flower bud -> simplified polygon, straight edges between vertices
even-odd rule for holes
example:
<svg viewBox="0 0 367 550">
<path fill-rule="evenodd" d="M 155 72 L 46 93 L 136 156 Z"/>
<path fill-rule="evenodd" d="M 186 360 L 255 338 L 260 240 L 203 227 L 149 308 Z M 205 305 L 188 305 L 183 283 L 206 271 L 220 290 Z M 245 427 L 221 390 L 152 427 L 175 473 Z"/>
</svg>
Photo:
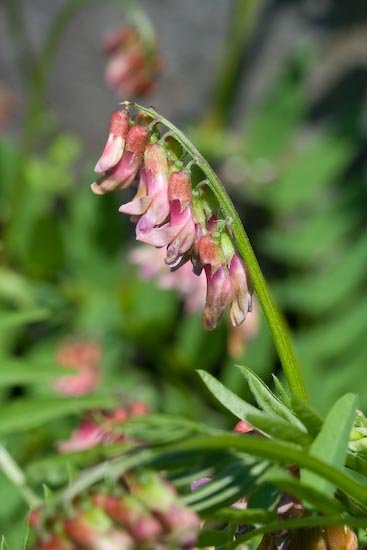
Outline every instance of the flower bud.
<svg viewBox="0 0 367 550">
<path fill-rule="evenodd" d="M 141 165 L 145 148 L 149 135 L 149 131 L 147 127 L 142 125 L 135 125 L 129 129 L 126 138 L 126 143 L 124 151 L 118 163 L 110 169 L 106 171 L 105 175 L 100 178 L 90 186 L 95 194 L 103 194 L 111 192 L 118 189 L 123 189 L 131 186 L 135 179 Z"/>
<path fill-rule="evenodd" d="M 168 183 L 168 197 L 169 201 L 173 201 L 177 200 L 180 204 L 181 210 L 185 208 L 190 205 L 192 199 L 192 195 L 190 173 L 186 170 L 182 170 L 180 171 L 174 172 L 170 175 Z"/>
<path fill-rule="evenodd" d="M 121 109 L 121 110 L 114 112 L 111 117 L 110 124 L 110 129 L 106 145 L 100 158 L 95 167 L 95 172 L 102 173 L 112 168 L 118 163 L 122 156 L 125 145 L 125 142 L 128 131 L 129 123 L 129 116 L 126 109 Z"/>
</svg>

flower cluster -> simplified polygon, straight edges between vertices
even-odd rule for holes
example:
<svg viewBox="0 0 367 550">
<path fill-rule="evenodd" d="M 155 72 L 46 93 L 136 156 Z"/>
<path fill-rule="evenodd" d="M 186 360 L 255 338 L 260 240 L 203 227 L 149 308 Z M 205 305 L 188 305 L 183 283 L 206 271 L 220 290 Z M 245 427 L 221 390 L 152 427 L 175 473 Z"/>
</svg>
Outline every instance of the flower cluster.
<svg viewBox="0 0 367 550">
<path fill-rule="evenodd" d="M 105 74 L 105 78 L 108 85 L 118 96 L 127 95 L 128 97 L 146 95 L 153 91 L 156 78 L 160 69 L 161 64 L 157 54 L 157 49 L 155 44 L 147 44 L 147 42 L 137 29 L 128 27 L 117 30 L 104 40 L 104 50 L 107 57 L 107 64 Z"/>
<path fill-rule="evenodd" d="M 102 356 L 102 349 L 98 342 L 91 340 L 73 338 L 63 341 L 58 347 L 56 360 L 60 367 L 74 371 L 71 375 L 62 376 L 55 381 L 54 386 L 55 391 L 61 395 L 74 396 L 81 396 L 92 392 L 99 386 L 100 380 L 100 364 Z"/>
<path fill-rule="evenodd" d="M 98 161 L 95 170 L 103 175 L 91 185 L 95 194 L 102 194 L 118 189 L 125 189 L 136 184 L 137 190 L 134 198 L 120 207 L 120 212 L 128 214 L 136 225 L 136 240 L 165 250 L 165 263 L 173 270 L 177 270 L 188 261 L 192 262 L 194 274 L 199 275 L 203 270 L 206 278 L 206 297 L 203 315 L 204 328 L 213 330 L 228 305 L 230 309 L 230 316 L 233 326 L 239 326 L 245 319 L 252 306 L 252 298 L 245 265 L 236 252 L 227 223 L 220 218 L 220 208 L 206 182 L 192 176 L 190 167 L 194 161 L 186 165 L 180 160 L 186 153 L 176 154 L 177 146 L 170 136 L 160 134 L 157 122 L 139 113 L 131 118 L 127 109 L 124 108 L 112 114 L 108 139 L 101 157 Z"/>
<path fill-rule="evenodd" d="M 182 504 L 173 486 L 165 481 L 157 473 L 145 471 L 137 475 L 128 475 L 115 487 L 112 494 L 104 488 L 95 489 L 92 494 L 80 497 L 73 502 L 70 510 L 36 510 L 30 513 L 29 523 L 38 536 L 35 548 L 39 550 L 76 550 L 80 548 L 88 550 L 150 550 L 158 549 L 163 550 L 172 548 L 190 550 L 195 546 L 200 523 L 197 515 Z"/>
<path fill-rule="evenodd" d="M 116 442 L 123 442 L 129 439 L 121 430 L 121 426 L 132 417 L 146 415 L 149 411 L 148 406 L 139 401 L 134 401 L 128 406 L 120 406 L 113 410 L 107 411 L 96 411 L 87 414 L 81 424 L 72 434 L 68 440 L 59 442 L 57 446 L 58 450 L 62 453 L 67 453 L 85 450 L 102 444 L 107 445 Z"/>
</svg>

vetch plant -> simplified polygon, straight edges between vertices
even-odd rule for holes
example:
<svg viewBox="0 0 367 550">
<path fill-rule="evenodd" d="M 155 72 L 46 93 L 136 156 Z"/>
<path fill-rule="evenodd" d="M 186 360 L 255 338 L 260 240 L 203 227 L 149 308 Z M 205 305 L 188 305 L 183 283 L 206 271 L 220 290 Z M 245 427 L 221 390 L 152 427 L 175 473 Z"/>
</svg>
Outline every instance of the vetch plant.
<svg viewBox="0 0 367 550">
<path fill-rule="evenodd" d="M 306 394 L 299 367 L 292 348 L 285 324 L 271 297 L 253 251 L 238 215 L 219 180 L 207 162 L 183 133 L 155 111 L 126 101 L 120 110 L 112 114 L 107 142 L 101 157 L 97 162 L 96 171 L 105 173 L 91 185 L 96 195 L 129 187 L 139 175 L 137 191 L 134 199 L 120 207 L 120 212 L 130 215 L 136 226 L 136 236 L 138 240 L 166 250 L 165 262 L 173 269 L 179 269 L 182 264 L 191 261 L 195 273 L 199 274 L 204 269 L 207 281 L 206 301 L 203 314 L 204 328 L 214 329 L 225 309 L 229 306 L 231 320 L 234 326 L 240 325 L 245 319 L 252 306 L 252 284 L 268 321 L 290 388 L 303 401 Z"/>
</svg>

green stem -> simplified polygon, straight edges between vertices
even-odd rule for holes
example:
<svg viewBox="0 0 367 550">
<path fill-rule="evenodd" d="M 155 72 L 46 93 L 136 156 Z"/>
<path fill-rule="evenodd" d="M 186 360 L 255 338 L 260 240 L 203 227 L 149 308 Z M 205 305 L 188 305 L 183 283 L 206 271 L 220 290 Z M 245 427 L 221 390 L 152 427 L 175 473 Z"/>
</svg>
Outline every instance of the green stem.
<svg viewBox="0 0 367 550">
<path fill-rule="evenodd" d="M 41 51 L 31 74 L 30 87 L 23 131 L 21 139 L 17 167 L 10 187 L 11 191 L 7 219 L 4 234 L 4 251 L 9 253 L 12 224 L 17 222 L 22 202 L 21 198 L 26 179 L 24 175 L 28 157 L 32 150 L 40 128 L 46 92 L 47 77 L 52 66 L 58 47 L 66 29 L 74 17 L 84 6 L 98 0 L 70 0 L 63 7 L 50 26 Z M 155 39 L 154 28 L 143 10 L 138 7 L 134 0 L 111 0 L 122 9 L 139 30 L 147 46 L 151 47 Z"/>
<path fill-rule="evenodd" d="M 42 501 L 32 490 L 27 484 L 25 476 L 23 472 L 5 448 L 0 444 L 0 468 L 6 476 L 11 482 L 19 491 L 25 501 L 29 506 L 34 508 L 40 505 Z"/>
<path fill-rule="evenodd" d="M 211 102 L 207 113 L 204 117 L 203 124 L 213 127 L 220 127 L 227 122 L 233 108 L 233 104 L 238 85 L 241 75 L 241 66 L 246 49 L 252 37 L 256 26 L 256 22 L 262 5 L 262 0 L 234 0 L 234 5 L 225 49 L 214 88 L 213 98 Z"/>
<path fill-rule="evenodd" d="M 278 309 L 271 295 L 247 235 L 237 212 L 232 202 L 217 176 L 209 164 L 187 137 L 170 122 L 151 108 L 145 108 L 135 103 L 123 102 L 127 106 L 131 105 L 146 114 L 154 118 L 169 129 L 174 137 L 193 158 L 208 180 L 208 184 L 226 215 L 229 221 L 234 239 L 239 253 L 246 264 L 253 285 L 266 318 L 291 392 L 303 401 L 307 400 L 305 387 L 300 367 L 293 348 L 290 336 L 285 320 Z"/>
</svg>

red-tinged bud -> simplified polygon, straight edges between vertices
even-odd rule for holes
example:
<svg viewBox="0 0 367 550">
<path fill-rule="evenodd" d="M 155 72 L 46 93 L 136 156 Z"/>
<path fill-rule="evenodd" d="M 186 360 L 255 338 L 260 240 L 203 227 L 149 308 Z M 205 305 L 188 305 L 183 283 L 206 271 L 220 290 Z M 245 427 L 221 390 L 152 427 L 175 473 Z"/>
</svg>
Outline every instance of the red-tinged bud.
<svg viewBox="0 0 367 550">
<path fill-rule="evenodd" d="M 203 266 L 210 266 L 210 271 L 211 275 L 214 275 L 218 269 L 222 267 L 224 263 L 224 259 L 222 249 L 219 241 L 215 240 L 210 233 L 201 237 L 198 243 L 198 252 L 199 258 Z"/>
<path fill-rule="evenodd" d="M 55 534 L 46 540 L 41 541 L 36 545 L 36 550 L 77 550 L 77 547 L 69 541 L 59 535 Z"/>
<path fill-rule="evenodd" d="M 146 44 L 144 39 L 139 33 L 137 29 L 120 29 L 107 38 L 104 42 L 104 48 L 108 58 L 106 67 L 105 76 L 107 84 L 119 95 L 142 95 L 147 93 L 153 89 L 156 77 L 161 66 L 161 64 L 158 58 L 155 44 Z"/>
<path fill-rule="evenodd" d="M 129 116 L 126 108 L 113 113 L 111 117 L 109 134 L 107 142 L 103 152 L 95 167 L 95 172 L 102 173 L 113 168 L 118 163 L 122 156 L 128 131 L 129 123 Z"/>
<path fill-rule="evenodd" d="M 203 313 L 202 319 L 204 328 L 207 330 L 213 330 L 216 326 L 225 309 L 231 301 L 233 293 L 230 279 L 226 270 L 219 267 L 213 275 L 210 265 L 205 265 L 204 268 L 207 279 L 207 285 L 206 302 Z"/>
<path fill-rule="evenodd" d="M 103 507 L 106 512 L 112 519 L 126 528 L 136 540 L 143 541 L 152 541 L 163 533 L 162 525 L 152 516 L 144 505 L 131 495 L 125 495 L 122 497 L 107 497 L 103 503 Z"/>
<path fill-rule="evenodd" d="M 137 124 L 137 125 L 131 127 L 127 134 L 126 141 L 126 150 L 133 153 L 133 158 L 143 158 L 145 149 L 146 148 L 149 135 L 149 129 L 145 125 L 141 125 Z"/>
<path fill-rule="evenodd" d="M 91 185 L 92 191 L 96 194 L 104 194 L 119 189 L 123 189 L 132 185 L 136 177 L 142 162 L 145 147 L 148 139 L 149 131 L 145 126 L 138 125 L 131 127 L 127 135 L 125 149 L 119 162 L 112 169 L 107 171 L 105 175 Z"/>
<path fill-rule="evenodd" d="M 95 546 L 91 546 L 101 534 L 106 533 L 113 526 L 111 521 L 101 508 L 92 508 L 90 509 L 81 511 L 77 510 L 74 517 L 64 520 L 64 530 L 71 540 L 77 544 L 86 546 L 88 548 L 95 548 Z"/>
<path fill-rule="evenodd" d="M 183 209 L 190 205 L 192 198 L 191 180 L 190 173 L 186 170 L 179 170 L 181 171 L 174 172 L 170 175 L 168 183 L 168 197 L 169 201 L 179 201 L 181 209 Z"/>
<path fill-rule="evenodd" d="M 154 178 L 161 178 L 167 180 L 168 170 L 166 151 L 162 146 L 157 143 L 147 145 L 144 156 L 144 165 L 146 170 L 151 172 Z M 166 190 L 168 185 L 166 180 Z"/>
<path fill-rule="evenodd" d="M 246 434 L 253 432 L 254 432 L 254 428 L 248 423 L 246 421 L 240 420 L 235 426 L 233 429 L 233 432 L 237 433 Z"/>
<path fill-rule="evenodd" d="M 37 528 L 39 525 L 41 517 L 41 511 L 38 509 L 33 509 L 35 510 L 31 510 L 28 515 L 28 524 L 33 528 Z"/>
<path fill-rule="evenodd" d="M 144 403 L 139 401 L 135 401 L 130 405 L 129 412 L 131 416 L 143 416 L 149 414 L 149 407 Z"/>
</svg>

